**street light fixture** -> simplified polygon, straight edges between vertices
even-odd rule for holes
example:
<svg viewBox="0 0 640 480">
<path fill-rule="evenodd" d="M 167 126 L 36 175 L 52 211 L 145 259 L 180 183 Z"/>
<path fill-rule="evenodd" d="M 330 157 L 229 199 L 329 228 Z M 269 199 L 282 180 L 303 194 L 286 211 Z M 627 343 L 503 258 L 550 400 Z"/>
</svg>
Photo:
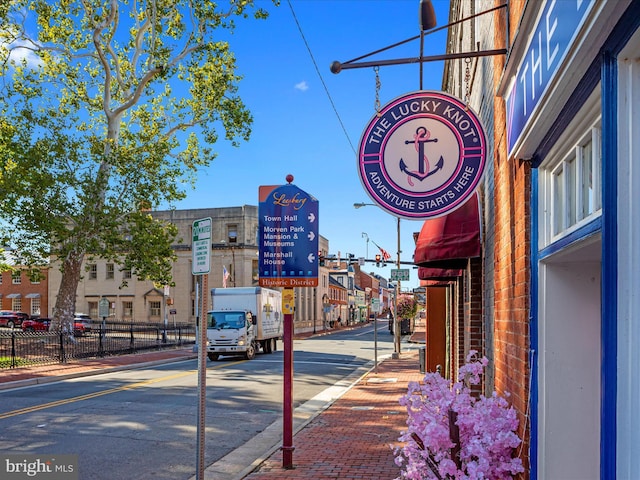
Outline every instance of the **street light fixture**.
<svg viewBox="0 0 640 480">
<path fill-rule="evenodd" d="M 396 289 L 394 301 L 394 352 L 392 358 L 396 359 L 399 358 L 401 350 L 401 322 L 397 321 L 399 320 L 397 315 L 399 294 L 400 294 L 400 280 L 396 279 Z M 397 217 L 397 269 L 400 270 L 401 261 L 400 258 L 401 253 L 400 230 L 400 217 Z M 354 208 L 357 209 L 367 206 L 378 206 L 377 204 L 369 203 L 359 202 L 353 204 Z"/>
<path fill-rule="evenodd" d="M 366 254 L 365 258 L 368 258 L 368 245 L 370 240 L 368 235 L 366 232 L 362 232 L 362 237 L 365 238 L 366 238 Z M 357 206 L 356 208 L 358 208 Z"/>
</svg>

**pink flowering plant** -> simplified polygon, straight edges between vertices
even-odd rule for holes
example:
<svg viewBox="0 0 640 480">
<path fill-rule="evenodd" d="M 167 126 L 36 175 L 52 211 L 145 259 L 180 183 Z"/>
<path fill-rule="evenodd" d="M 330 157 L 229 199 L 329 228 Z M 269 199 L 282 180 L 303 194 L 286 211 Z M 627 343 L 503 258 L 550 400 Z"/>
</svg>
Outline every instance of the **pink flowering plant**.
<svg viewBox="0 0 640 480">
<path fill-rule="evenodd" d="M 405 295 L 401 295 L 398 299 L 396 314 L 398 319 L 409 318 L 414 317 L 417 311 L 418 305 L 413 296 Z"/>
<path fill-rule="evenodd" d="M 476 351 L 471 351 L 464 366 L 460 368 L 458 381 L 452 385 L 438 373 L 426 373 L 423 383 L 410 382 L 407 394 L 400 399 L 400 404 L 406 407 L 408 412 L 407 429 L 400 438 L 404 445 L 396 449 L 396 464 L 402 468 L 400 479 L 418 480 L 427 479 L 466 479 L 470 480 L 483 479 L 499 480 L 512 478 L 516 474 L 524 471 L 521 460 L 514 457 L 515 449 L 522 443 L 516 432 L 518 421 L 515 411 L 506 401 L 495 393 L 491 397 L 473 396 L 471 386 L 480 384 L 480 376 L 488 362 L 486 358 L 478 359 Z"/>
</svg>

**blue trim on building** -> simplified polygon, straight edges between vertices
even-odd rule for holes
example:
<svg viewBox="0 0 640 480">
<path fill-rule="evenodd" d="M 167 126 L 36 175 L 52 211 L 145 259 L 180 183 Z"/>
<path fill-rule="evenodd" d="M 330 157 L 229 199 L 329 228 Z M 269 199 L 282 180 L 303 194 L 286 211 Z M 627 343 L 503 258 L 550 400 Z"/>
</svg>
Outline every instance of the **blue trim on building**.
<svg viewBox="0 0 640 480">
<path fill-rule="evenodd" d="M 536 207 L 538 199 L 537 182 L 537 169 L 570 121 L 577 113 L 600 80 L 601 87 L 602 135 L 602 193 L 603 211 L 602 216 L 540 251 L 537 251 L 538 219 L 537 210 L 532 209 L 531 265 L 531 319 L 530 344 L 535 353 L 532 357 L 532 386 L 529 399 L 532 403 L 531 424 L 530 479 L 537 480 L 537 461 L 539 436 L 537 431 L 538 411 L 537 405 L 539 388 L 537 375 L 538 315 L 537 301 L 538 291 L 538 261 L 566 247 L 572 243 L 602 231 L 601 312 L 601 406 L 600 479 L 616 480 L 617 434 L 617 323 L 618 308 L 617 235 L 617 134 L 617 55 L 640 26 L 640 0 L 633 0 L 583 77 L 555 122 L 536 151 L 533 161 L 531 202 Z"/>
<path fill-rule="evenodd" d="M 574 243 L 585 239 L 601 231 L 602 223 L 602 217 L 600 216 L 590 222 L 579 228 L 555 242 L 554 242 L 538 252 L 539 260 L 541 260 L 555 253 L 564 249 Z"/>
<path fill-rule="evenodd" d="M 531 174 L 531 216 L 530 261 L 531 282 L 530 287 L 530 310 L 529 329 L 531 361 L 530 365 L 531 389 L 529 396 L 530 408 L 530 480 L 537 480 L 538 442 L 538 396 L 539 392 L 538 369 L 538 322 L 539 314 L 538 310 L 539 272 L 538 264 L 539 260 L 538 249 L 539 227 L 539 216 L 537 207 L 539 198 L 538 177 L 538 168 L 533 168 Z"/>
<path fill-rule="evenodd" d="M 617 89 L 618 85 L 617 56 L 640 26 L 640 0 L 633 0 L 603 46 L 601 83 L 602 82 L 602 200 L 603 205 L 602 244 L 602 286 L 601 299 L 602 353 L 601 392 L 602 396 L 601 413 L 601 465 L 600 478 L 615 480 L 617 472 L 617 372 L 618 292 L 618 232 L 617 228 L 618 214 L 617 202 L 618 198 L 618 151 L 617 147 L 618 135 L 617 121 L 618 103 Z"/>
<path fill-rule="evenodd" d="M 617 64 L 615 55 L 605 52 L 603 56 L 602 78 L 602 193 L 603 217 L 602 221 L 601 328 L 602 349 L 601 378 L 601 409 L 600 478 L 613 480 L 616 478 L 617 418 L 616 406 L 617 400 L 617 296 L 617 169 Z"/>
</svg>

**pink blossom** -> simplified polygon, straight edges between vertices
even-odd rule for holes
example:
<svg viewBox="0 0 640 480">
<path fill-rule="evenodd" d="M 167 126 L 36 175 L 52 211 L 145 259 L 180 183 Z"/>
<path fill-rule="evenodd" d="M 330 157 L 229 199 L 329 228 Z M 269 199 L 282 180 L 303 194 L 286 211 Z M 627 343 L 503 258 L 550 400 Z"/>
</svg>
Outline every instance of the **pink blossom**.
<svg viewBox="0 0 640 480">
<path fill-rule="evenodd" d="M 515 410 L 505 400 L 494 392 L 490 397 L 472 395 L 471 386 L 479 384 L 481 376 L 488 362 L 486 358 L 478 358 L 477 352 L 471 351 L 467 358 L 467 363 L 459 369 L 458 381 L 452 384 L 437 373 L 427 373 L 422 383 L 410 382 L 408 392 L 398 402 L 407 408 L 407 430 L 402 433 L 400 440 L 405 443 L 395 451 L 396 463 L 401 469 L 401 479 L 415 480 L 430 479 L 508 479 L 524 471 L 520 458 L 514 458 L 515 450 L 522 442 L 516 433 L 518 422 Z M 449 424 L 451 414 L 459 431 L 459 458 L 452 458 L 452 450 L 455 446 Z"/>
</svg>

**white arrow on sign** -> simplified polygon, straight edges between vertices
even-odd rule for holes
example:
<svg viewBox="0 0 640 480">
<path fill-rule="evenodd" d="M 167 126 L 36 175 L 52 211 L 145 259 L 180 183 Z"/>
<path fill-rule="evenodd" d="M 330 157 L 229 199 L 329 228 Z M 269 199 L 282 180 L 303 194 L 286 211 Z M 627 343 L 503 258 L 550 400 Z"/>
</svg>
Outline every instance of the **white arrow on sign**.
<svg viewBox="0 0 640 480">
<path fill-rule="evenodd" d="M 315 259 L 315 257 L 313 253 L 310 253 L 308 257 L 307 256 L 309 263 L 313 263 L 313 262 Z"/>
<path fill-rule="evenodd" d="M 314 240 L 315 236 L 314 232 L 312 230 L 308 235 L 309 240 L 312 241 Z"/>
<path fill-rule="evenodd" d="M 312 213 L 310 213 L 308 217 L 308 220 L 313 223 L 315 220 L 315 215 Z"/>
</svg>

